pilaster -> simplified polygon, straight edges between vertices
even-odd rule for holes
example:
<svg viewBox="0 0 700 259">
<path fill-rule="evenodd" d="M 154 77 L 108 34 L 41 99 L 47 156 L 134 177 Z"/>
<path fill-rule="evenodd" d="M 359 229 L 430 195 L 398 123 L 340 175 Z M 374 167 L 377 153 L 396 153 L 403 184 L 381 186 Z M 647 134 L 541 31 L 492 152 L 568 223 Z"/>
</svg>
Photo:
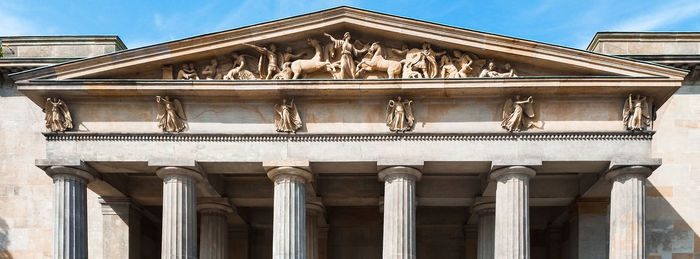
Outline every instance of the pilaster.
<svg viewBox="0 0 700 259">
<path fill-rule="evenodd" d="M 100 197 L 99 201 L 102 207 L 102 216 L 103 254 L 104 259 L 140 258 L 141 216 L 141 210 L 134 205 L 130 198 L 124 197 Z"/>
</svg>

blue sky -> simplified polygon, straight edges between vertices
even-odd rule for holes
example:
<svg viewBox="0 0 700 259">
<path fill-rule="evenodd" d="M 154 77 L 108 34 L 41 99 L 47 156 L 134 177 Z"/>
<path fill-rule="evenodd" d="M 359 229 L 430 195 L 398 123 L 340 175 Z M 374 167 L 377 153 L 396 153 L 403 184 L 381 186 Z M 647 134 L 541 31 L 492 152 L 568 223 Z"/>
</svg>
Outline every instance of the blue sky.
<svg viewBox="0 0 700 259">
<path fill-rule="evenodd" d="M 564 1 L 542 0 L 520 1 L 454 1 L 434 0 L 412 1 L 316 0 L 295 0 L 183 1 L 113 1 L 91 0 L 59 1 L 1 0 L 0 5 L 0 36 L 19 35 L 119 35 L 129 48 L 137 47 L 230 29 L 344 5 L 411 18 L 476 30 L 584 49 L 597 31 L 700 31 L 700 0 L 645 1 L 641 0 L 594 0 Z"/>
</svg>

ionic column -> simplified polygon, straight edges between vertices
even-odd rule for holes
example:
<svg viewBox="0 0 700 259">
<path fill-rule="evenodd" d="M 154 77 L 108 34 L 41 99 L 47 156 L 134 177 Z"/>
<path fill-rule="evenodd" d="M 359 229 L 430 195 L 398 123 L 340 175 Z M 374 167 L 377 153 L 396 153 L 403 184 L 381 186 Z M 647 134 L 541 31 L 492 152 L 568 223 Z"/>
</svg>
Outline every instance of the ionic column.
<svg viewBox="0 0 700 259">
<path fill-rule="evenodd" d="M 379 179 L 385 182 L 383 235 L 383 259 L 412 259 L 416 258 L 416 253 L 415 198 L 415 182 L 420 180 L 422 173 L 418 170 L 410 167 L 398 166 L 386 168 L 379 172 Z"/>
<path fill-rule="evenodd" d="M 227 214 L 233 212 L 231 207 L 225 198 L 211 198 L 207 199 L 204 199 L 196 206 L 200 214 L 200 232 L 199 259 L 226 259 L 227 253 L 228 231 L 229 231 L 227 223 Z"/>
<path fill-rule="evenodd" d="M 267 175 L 274 182 L 273 235 L 273 259 L 302 259 L 306 258 L 306 223 L 305 183 L 313 178 L 311 173 L 303 169 L 292 167 L 276 167 L 268 171 Z"/>
<path fill-rule="evenodd" d="M 180 167 L 162 167 L 157 170 L 156 174 L 163 179 L 163 204 L 161 258 L 166 259 L 197 259 L 197 222 L 196 201 L 197 197 L 195 184 L 203 179 L 201 174 L 193 170 Z"/>
<path fill-rule="evenodd" d="M 52 166 L 45 169 L 45 172 L 53 179 L 54 191 L 53 241 L 52 254 L 54 259 L 88 259 L 87 243 L 87 198 L 86 194 L 87 188 L 87 184 L 95 178 L 89 173 L 79 169 L 61 166 Z"/>
<path fill-rule="evenodd" d="M 322 203 L 318 200 L 308 200 L 306 203 L 306 241 L 307 259 L 319 259 L 319 233 L 320 229 L 319 224 L 319 217 L 323 217 L 324 208 Z"/>
<path fill-rule="evenodd" d="M 497 181 L 496 198 L 495 227 L 495 259 L 530 259 L 529 230 L 529 179 L 535 175 L 535 171 L 530 168 L 522 166 L 511 166 L 505 168 L 499 169 L 491 173 L 490 178 Z"/>
<path fill-rule="evenodd" d="M 477 214 L 479 219 L 478 226 L 478 246 L 477 250 L 478 254 L 478 259 L 494 259 L 495 225 L 495 208 L 496 206 L 494 197 L 479 197 L 472 208 L 472 211 Z"/>
<path fill-rule="evenodd" d="M 652 171 L 650 168 L 642 166 L 628 166 L 610 171 L 606 176 L 612 183 L 612 187 L 610 201 L 610 239 L 609 258 L 616 259 L 638 259 L 645 258 L 645 181 Z"/>
</svg>

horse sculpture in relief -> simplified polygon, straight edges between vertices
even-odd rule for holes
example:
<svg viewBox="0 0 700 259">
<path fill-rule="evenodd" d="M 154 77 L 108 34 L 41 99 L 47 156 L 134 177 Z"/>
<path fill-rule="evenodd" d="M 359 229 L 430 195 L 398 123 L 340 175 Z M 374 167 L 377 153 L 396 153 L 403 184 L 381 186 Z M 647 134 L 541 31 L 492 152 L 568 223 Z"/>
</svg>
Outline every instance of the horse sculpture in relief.
<svg viewBox="0 0 700 259">
<path fill-rule="evenodd" d="M 357 64 L 355 77 L 358 77 L 364 71 L 383 71 L 387 72 L 388 78 L 393 79 L 400 75 L 402 67 L 402 63 L 399 61 L 387 60 L 384 56 L 383 48 L 381 46 L 378 42 L 373 42 L 368 50 L 371 53 L 373 53 L 371 59 L 367 60 L 363 60 Z"/>
<path fill-rule="evenodd" d="M 315 55 L 310 59 L 302 59 L 296 60 L 291 63 L 291 69 L 293 73 L 292 79 L 298 79 L 300 75 L 305 74 L 316 72 L 324 68 L 329 71 L 330 62 L 322 61 L 322 49 L 318 41 L 314 39 L 308 38 L 307 43 L 315 49 Z"/>
</svg>

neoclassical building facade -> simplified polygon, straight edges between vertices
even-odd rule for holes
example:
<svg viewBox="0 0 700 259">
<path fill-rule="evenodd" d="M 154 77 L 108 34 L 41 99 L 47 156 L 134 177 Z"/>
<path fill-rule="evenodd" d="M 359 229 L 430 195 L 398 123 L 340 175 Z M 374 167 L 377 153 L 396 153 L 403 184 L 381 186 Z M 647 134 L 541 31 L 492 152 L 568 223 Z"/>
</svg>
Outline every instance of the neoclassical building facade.
<svg viewBox="0 0 700 259">
<path fill-rule="evenodd" d="M 700 35 L 689 33 L 598 33 L 587 51 L 442 25 L 347 7 L 340 7 L 305 15 L 129 50 L 115 37 L 3 38 L 3 88 L 0 106 L 3 110 L 0 179 L 9 181 L 0 188 L 0 258 L 201 258 L 230 259 L 473 258 L 697 258 L 700 254 L 699 174 L 700 112 L 697 87 Z M 86 59 L 60 59 L 81 51 Z"/>
</svg>

